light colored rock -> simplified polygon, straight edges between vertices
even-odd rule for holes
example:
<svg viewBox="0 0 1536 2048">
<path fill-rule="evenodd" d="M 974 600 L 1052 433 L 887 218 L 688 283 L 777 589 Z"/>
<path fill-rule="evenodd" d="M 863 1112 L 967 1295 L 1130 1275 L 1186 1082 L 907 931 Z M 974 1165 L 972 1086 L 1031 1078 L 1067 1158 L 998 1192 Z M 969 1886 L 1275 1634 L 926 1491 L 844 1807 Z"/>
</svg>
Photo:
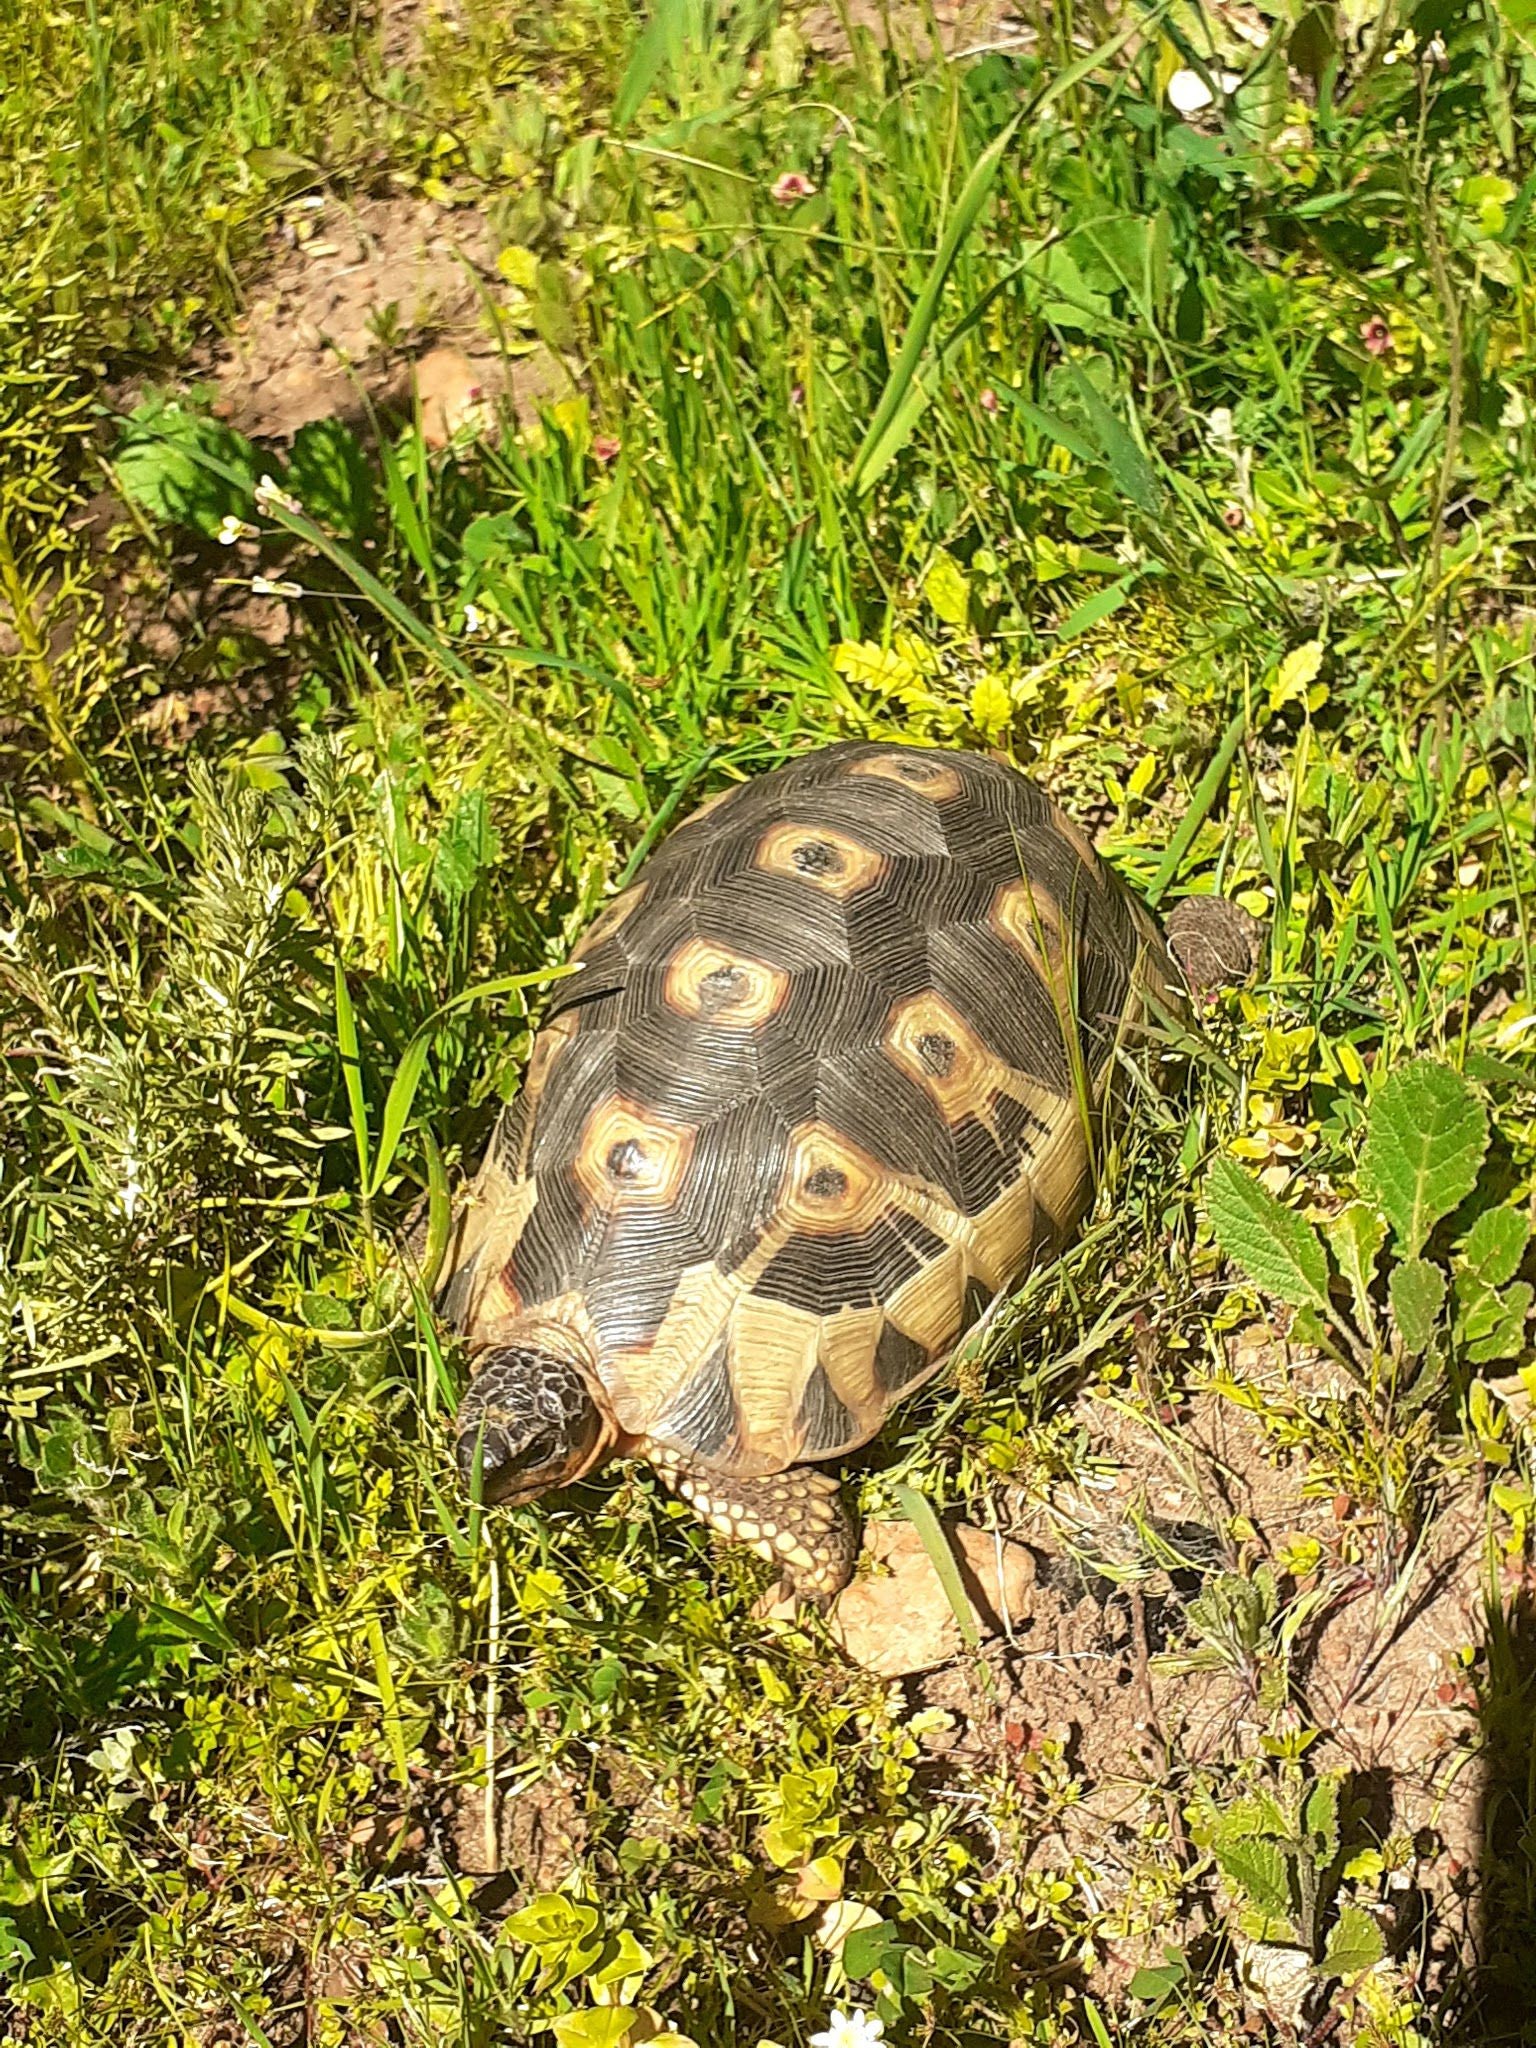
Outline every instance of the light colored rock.
<svg viewBox="0 0 1536 2048">
<path fill-rule="evenodd" d="M 492 420 L 481 369 L 463 350 L 449 346 L 430 349 L 417 360 L 413 373 L 415 390 L 420 409 L 422 436 L 429 448 L 443 448 L 464 428 L 483 433 Z"/>
<path fill-rule="evenodd" d="M 905 1521 L 870 1523 L 865 1531 L 858 1574 L 838 1598 L 828 1619 L 831 1632 L 854 1661 L 884 1677 L 898 1677 L 932 1669 L 960 1655 L 965 1645 L 953 1609 L 916 1529 Z M 1034 1558 L 1025 1546 L 961 1524 L 946 1528 L 981 1637 L 1003 1633 L 1027 1614 L 1035 1583 Z"/>
</svg>

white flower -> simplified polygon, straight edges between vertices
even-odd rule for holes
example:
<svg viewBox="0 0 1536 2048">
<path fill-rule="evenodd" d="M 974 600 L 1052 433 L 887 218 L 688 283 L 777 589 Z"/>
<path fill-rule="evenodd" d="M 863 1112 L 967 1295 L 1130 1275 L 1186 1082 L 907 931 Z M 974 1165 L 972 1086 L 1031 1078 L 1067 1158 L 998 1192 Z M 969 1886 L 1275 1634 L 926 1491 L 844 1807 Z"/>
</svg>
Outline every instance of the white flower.
<svg viewBox="0 0 1536 2048">
<path fill-rule="evenodd" d="M 851 2010 L 845 2013 L 834 2009 L 828 2029 L 810 2036 L 809 2048 L 873 2048 L 884 2038 L 884 2022 L 874 2015 Z"/>
<path fill-rule="evenodd" d="M 1177 112 L 1186 118 L 1210 106 L 1215 96 L 1206 81 L 1193 69 L 1181 68 L 1172 75 L 1167 86 L 1167 99 Z M 1241 75 L 1221 70 L 1213 75 L 1223 95 L 1230 96 L 1242 83 Z"/>
<path fill-rule="evenodd" d="M 1423 54 L 1425 60 L 1444 67 L 1448 60 L 1447 48 L 1441 35 L 1436 33 L 1425 46 Z"/>
<path fill-rule="evenodd" d="M 1213 409 L 1206 419 L 1206 430 L 1211 443 L 1218 448 L 1230 447 L 1234 441 L 1234 416 L 1230 407 L 1221 406 Z"/>
<path fill-rule="evenodd" d="M 272 596 L 284 598 L 297 598 L 303 595 L 302 585 L 286 580 L 279 581 L 270 579 L 262 575 L 256 575 L 251 578 L 250 588 L 253 594 L 260 596 Z"/>
<path fill-rule="evenodd" d="M 487 623 L 486 615 L 474 602 L 465 601 L 463 613 L 463 628 L 466 634 L 473 636 L 481 633 L 486 629 Z"/>
<path fill-rule="evenodd" d="M 257 528 L 233 514 L 226 514 L 221 522 L 216 538 L 221 545 L 229 546 L 240 540 L 259 537 Z"/>
<path fill-rule="evenodd" d="M 1385 55 L 1382 61 L 1385 65 L 1390 66 L 1404 59 L 1413 59 L 1418 47 L 1417 38 L 1411 29 L 1405 29 Z"/>
<path fill-rule="evenodd" d="M 266 512 L 279 509 L 291 515 L 300 515 L 304 509 L 298 499 L 281 488 L 270 474 L 263 474 L 255 488 L 254 496 L 257 509 Z"/>
</svg>

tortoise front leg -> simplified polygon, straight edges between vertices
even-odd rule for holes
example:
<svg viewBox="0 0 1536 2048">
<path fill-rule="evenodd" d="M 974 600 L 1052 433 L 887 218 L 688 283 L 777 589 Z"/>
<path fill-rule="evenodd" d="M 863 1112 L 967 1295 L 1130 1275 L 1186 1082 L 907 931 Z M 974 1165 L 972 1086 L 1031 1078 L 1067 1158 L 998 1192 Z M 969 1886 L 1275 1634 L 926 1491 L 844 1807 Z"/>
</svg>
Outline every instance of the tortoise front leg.
<svg viewBox="0 0 1536 2048">
<path fill-rule="evenodd" d="M 808 1602 L 827 1602 L 850 1580 L 856 1551 L 856 1536 L 835 1476 L 814 1466 L 794 1466 L 778 1474 L 753 1478 L 726 1475 L 695 1463 L 674 1448 L 645 1441 L 639 1448 L 667 1485 L 689 1503 L 708 1526 L 728 1539 L 742 1542 L 767 1561 L 780 1565 L 793 1595 Z"/>
</svg>

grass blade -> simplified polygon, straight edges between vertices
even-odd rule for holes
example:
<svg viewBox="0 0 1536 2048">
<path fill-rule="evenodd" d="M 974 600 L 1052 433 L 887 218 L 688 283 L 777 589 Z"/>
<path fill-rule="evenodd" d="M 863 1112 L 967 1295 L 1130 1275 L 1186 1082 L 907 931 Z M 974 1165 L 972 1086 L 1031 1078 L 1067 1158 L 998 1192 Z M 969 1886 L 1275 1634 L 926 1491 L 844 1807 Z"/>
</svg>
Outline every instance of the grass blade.
<svg viewBox="0 0 1536 2048">
<path fill-rule="evenodd" d="M 382 1188 L 411 1110 L 431 1046 L 432 1035 L 418 1032 L 409 1042 L 400 1061 L 386 1097 L 378 1148 L 368 1186 L 369 1196 L 376 1196 Z"/>
<path fill-rule="evenodd" d="M 360 1047 L 355 1014 L 342 963 L 338 960 L 335 966 L 335 1010 L 337 1043 L 340 1054 L 358 1163 L 359 1185 L 366 1189 L 370 1183 L 370 1146 L 366 1100 L 361 1069 Z"/>
<path fill-rule="evenodd" d="M 613 104 L 610 125 L 614 132 L 621 131 L 631 123 L 650 94 L 674 51 L 682 47 L 687 25 L 688 0 L 657 0 L 650 19 L 638 39 Z"/>
<path fill-rule="evenodd" d="M 915 1529 L 945 1593 L 966 1648 L 974 1652 L 979 1646 L 980 1638 L 975 1616 L 961 1579 L 955 1557 L 935 1510 L 925 1495 L 909 1484 L 899 1483 L 895 1488 L 895 1495 L 903 1513 Z"/>
<path fill-rule="evenodd" d="M 1015 115 L 975 161 L 949 217 L 943 237 L 909 322 L 906 336 L 849 473 L 848 488 L 855 498 L 864 494 L 897 454 L 918 414 L 909 404 L 920 365 L 934 327 L 945 285 L 964 244 L 978 220 L 1004 156 L 1023 119 L 1023 113 Z M 902 432 L 892 431 L 900 419 Z"/>
<path fill-rule="evenodd" d="M 1146 901 L 1154 908 L 1174 879 L 1197 834 L 1214 805 L 1243 738 L 1250 728 L 1251 708 L 1247 703 L 1231 720 L 1213 757 L 1196 789 L 1190 805 L 1146 891 Z"/>
</svg>

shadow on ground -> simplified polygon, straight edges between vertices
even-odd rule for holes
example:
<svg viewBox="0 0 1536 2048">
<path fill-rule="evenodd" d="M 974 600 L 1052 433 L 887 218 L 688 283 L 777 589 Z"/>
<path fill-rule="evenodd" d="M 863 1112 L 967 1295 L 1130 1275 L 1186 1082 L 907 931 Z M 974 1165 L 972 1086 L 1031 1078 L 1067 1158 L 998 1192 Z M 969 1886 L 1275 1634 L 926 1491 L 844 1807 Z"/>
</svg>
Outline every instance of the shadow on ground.
<svg viewBox="0 0 1536 2048">
<path fill-rule="evenodd" d="M 1524 1588 L 1510 1603 L 1489 1613 L 1486 1673 L 1480 1686 L 1479 1716 L 1482 1732 L 1481 1851 L 1475 1884 L 1469 1895 L 1469 1923 L 1463 1975 L 1447 2004 L 1447 2022 L 1440 2038 L 1450 2048 L 1492 2048 L 1492 2044 L 1536 2044 L 1536 1598 Z"/>
</svg>

